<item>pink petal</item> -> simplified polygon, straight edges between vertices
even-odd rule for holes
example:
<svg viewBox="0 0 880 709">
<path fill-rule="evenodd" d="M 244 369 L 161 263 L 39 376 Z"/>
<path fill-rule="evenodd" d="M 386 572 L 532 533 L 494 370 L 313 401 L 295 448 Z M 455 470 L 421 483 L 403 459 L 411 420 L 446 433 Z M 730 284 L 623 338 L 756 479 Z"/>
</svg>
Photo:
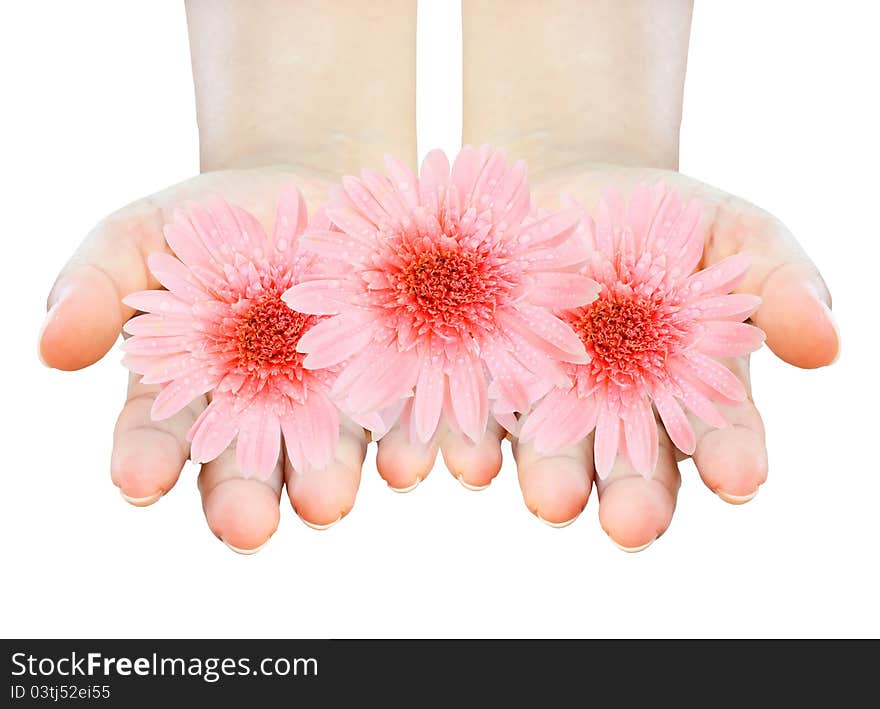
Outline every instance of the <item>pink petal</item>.
<svg viewBox="0 0 880 709">
<path fill-rule="evenodd" d="M 192 311 L 189 304 L 168 291 L 156 290 L 148 290 L 133 293 L 123 298 L 123 303 L 137 310 L 154 313 L 185 317 L 190 316 Z"/>
<path fill-rule="evenodd" d="M 347 175 L 342 181 L 344 192 L 350 202 L 336 206 L 347 206 L 361 212 L 367 220 L 376 226 L 385 222 L 391 217 L 379 203 L 367 187 L 358 179 Z"/>
<path fill-rule="evenodd" d="M 518 242 L 529 247 L 540 245 L 551 245 L 546 243 L 556 239 L 560 240 L 570 235 L 573 229 L 579 224 L 583 211 L 580 207 L 561 210 L 534 222 L 523 229 L 518 236 Z"/>
<path fill-rule="evenodd" d="M 277 204 L 272 239 L 272 243 L 277 251 L 285 252 L 294 248 L 297 242 L 297 237 L 305 231 L 308 221 L 307 207 L 301 193 L 295 186 L 289 186 L 281 190 Z"/>
<path fill-rule="evenodd" d="M 723 259 L 708 268 L 693 274 L 686 280 L 684 290 L 700 297 L 729 293 L 744 277 L 750 266 L 751 258 L 748 253 L 738 253 Z"/>
<path fill-rule="evenodd" d="M 336 399 L 343 398 L 354 384 L 362 377 L 375 370 L 398 350 L 397 345 L 373 341 L 349 359 L 342 369 L 332 387 L 331 396 Z"/>
<path fill-rule="evenodd" d="M 320 391 L 311 389 L 305 404 L 293 406 L 293 414 L 299 423 L 299 428 L 304 434 L 300 441 L 300 445 L 303 453 L 308 462 L 317 469 L 324 469 L 333 459 L 339 439 L 339 430 L 340 424 L 338 411 L 335 405 Z"/>
<path fill-rule="evenodd" d="M 198 268 L 202 272 L 206 272 L 219 275 L 222 271 L 217 263 L 211 256 L 195 232 L 186 215 L 182 212 L 176 212 L 173 223 L 165 225 L 163 230 L 166 241 L 180 261 L 191 270 Z"/>
<path fill-rule="evenodd" d="M 652 477 L 657 463 L 658 453 L 658 435 L 657 426 L 648 398 L 639 394 L 630 404 L 624 414 L 624 431 L 627 451 L 630 462 L 635 470 L 646 478 Z"/>
<path fill-rule="evenodd" d="M 304 250 L 318 256 L 336 261 L 348 261 L 352 259 L 363 260 L 371 253 L 366 241 L 359 237 L 357 239 L 347 232 L 331 230 L 317 230 L 311 229 L 300 238 L 299 243 Z"/>
<path fill-rule="evenodd" d="M 369 238 L 377 232 L 377 226 L 367 219 L 363 214 L 350 208 L 328 205 L 326 209 L 327 215 L 334 224 L 356 241 L 363 241 Z"/>
<path fill-rule="evenodd" d="M 462 200 L 468 198 L 487 156 L 484 151 L 481 155 L 473 146 L 464 146 L 457 156 L 453 164 L 451 172 L 451 180 Z"/>
<path fill-rule="evenodd" d="M 677 261 L 676 267 L 682 276 L 690 274 L 696 269 L 703 255 L 705 245 L 706 231 L 703 222 L 703 208 L 698 201 L 692 200 L 683 211 L 673 226 L 668 238 L 667 251 Z"/>
<path fill-rule="evenodd" d="M 625 205 L 621 194 L 614 190 L 607 190 L 597 203 L 594 235 L 596 242 L 597 250 L 609 256 L 615 253 L 617 242 L 615 231 L 620 228 L 624 221 L 625 213 Z"/>
<path fill-rule="evenodd" d="M 436 431 L 442 410 L 445 390 L 445 374 L 432 362 L 430 357 L 426 356 L 422 360 L 421 366 L 415 390 L 415 398 L 413 404 L 413 423 L 418 440 L 424 443 L 429 442 Z"/>
<path fill-rule="evenodd" d="M 157 357 L 188 351 L 191 341 L 191 337 L 179 335 L 167 337 L 133 337 L 123 342 L 121 349 L 127 353 Z"/>
<path fill-rule="evenodd" d="M 182 352 L 159 358 L 151 358 L 150 364 L 143 368 L 141 383 L 146 384 L 155 384 L 164 383 L 176 379 L 180 379 L 191 375 L 205 366 L 203 362 L 195 358 L 191 352 Z"/>
<path fill-rule="evenodd" d="M 513 411 L 526 412 L 532 400 L 529 391 L 529 383 L 533 376 L 513 357 L 500 344 L 492 343 L 486 343 L 481 352 L 481 356 L 489 371 L 491 378 L 491 382 L 489 386 L 489 397 L 496 399 L 500 399 Z M 506 406 L 495 407 L 502 411 Z"/>
<path fill-rule="evenodd" d="M 696 437 L 692 427 L 681 407 L 672 395 L 665 389 L 653 391 L 653 400 L 665 429 L 673 443 L 679 450 L 688 455 L 693 454 L 696 444 Z"/>
<path fill-rule="evenodd" d="M 189 432 L 187 437 L 191 442 L 191 459 L 196 463 L 204 463 L 215 459 L 227 449 L 238 431 L 238 420 L 224 401 L 216 397 L 200 415 Z"/>
<path fill-rule="evenodd" d="M 519 302 L 515 311 L 504 309 L 498 311 L 495 316 L 501 324 L 512 329 L 530 341 L 539 345 L 546 353 L 563 361 L 575 363 L 584 363 L 589 362 L 583 343 L 568 325 L 542 308 Z"/>
<path fill-rule="evenodd" d="M 270 406 L 257 402 L 245 411 L 241 418 L 236 449 L 236 459 L 242 474 L 246 477 L 254 477 L 265 480 L 271 475 L 278 461 L 280 450 L 281 429 L 279 419 Z"/>
<path fill-rule="evenodd" d="M 450 398 L 455 419 L 462 432 L 474 443 L 479 443 L 484 437 L 488 421 L 488 404 L 486 384 L 480 361 L 469 355 L 464 354 L 455 361 L 449 378 Z"/>
<path fill-rule="evenodd" d="M 151 409 L 151 418 L 155 421 L 163 420 L 171 417 L 183 409 L 194 400 L 212 389 L 216 382 L 216 377 L 211 376 L 206 370 L 181 379 L 175 380 L 164 386 L 155 399 Z"/>
<path fill-rule="evenodd" d="M 602 406 L 598 415 L 595 434 L 594 453 L 596 471 L 601 479 L 605 479 L 610 473 L 616 460 L 620 439 L 620 421 L 618 415 L 610 410 L 607 406 Z"/>
<path fill-rule="evenodd" d="M 176 258 L 168 254 L 162 253 L 154 253 L 147 257 L 148 266 L 151 272 L 161 285 L 180 299 L 191 304 L 195 299 L 207 296 L 200 281 L 187 267 Z"/>
<path fill-rule="evenodd" d="M 498 187 L 494 197 L 493 218 L 496 222 L 503 221 L 509 224 L 519 224 L 529 214 L 531 207 L 526 163 L 519 159 L 505 175 Z"/>
<path fill-rule="evenodd" d="M 673 380 L 678 389 L 677 396 L 687 409 L 708 424 L 718 428 L 723 428 L 727 426 L 727 421 L 710 399 L 701 392 L 697 386 L 690 381 L 690 375 L 688 371 L 676 366 L 674 362 L 670 361 L 668 366 L 673 374 Z"/>
<path fill-rule="evenodd" d="M 597 298 L 600 290 L 599 284 L 592 279 L 576 273 L 558 272 L 538 272 L 532 274 L 533 289 L 528 293 L 528 299 L 533 305 L 542 306 L 555 311 L 573 309 L 590 303 Z"/>
<path fill-rule="evenodd" d="M 596 426 L 599 408 L 594 397 L 580 398 L 573 389 L 567 392 L 564 400 L 558 404 L 545 421 L 535 441 L 536 450 L 543 453 L 551 453 L 583 441 Z"/>
<path fill-rule="evenodd" d="M 761 298 L 757 296 L 748 294 L 728 294 L 726 295 L 715 296 L 696 301 L 691 307 L 695 316 L 702 320 L 730 320 L 741 322 L 752 314 L 760 306 Z"/>
<path fill-rule="evenodd" d="M 414 349 L 403 352 L 392 353 L 373 370 L 351 385 L 345 400 L 346 407 L 354 412 L 361 413 L 377 410 L 391 405 L 396 401 L 410 394 L 419 377 L 420 361 L 418 354 Z"/>
<path fill-rule="evenodd" d="M 190 335 L 193 331 L 192 318 L 175 318 L 152 314 L 143 314 L 128 320 L 123 327 L 123 331 L 130 335 L 141 337 L 162 337 L 167 336 Z"/>
<path fill-rule="evenodd" d="M 302 336 L 297 345 L 297 351 L 307 355 L 304 361 L 304 366 L 309 369 L 319 369 L 341 363 L 368 345 L 373 338 L 373 326 L 372 322 L 342 314 L 334 316 L 318 323 Z"/>
<path fill-rule="evenodd" d="M 282 299 L 290 308 L 300 313 L 319 315 L 335 315 L 349 307 L 355 292 L 348 281 L 319 279 L 298 283 L 284 293 Z"/>
<path fill-rule="evenodd" d="M 689 365 L 692 374 L 707 385 L 713 390 L 730 400 L 740 402 L 745 400 L 747 395 L 745 388 L 740 380 L 727 367 L 713 359 L 692 350 L 684 355 L 685 366 Z"/>
<path fill-rule="evenodd" d="M 709 321 L 702 324 L 702 331 L 695 344 L 696 349 L 705 354 L 720 357 L 729 357 L 740 356 L 755 351 L 760 348 L 766 337 L 763 331 L 756 327 L 745 323 L 724 321 Z"/>
<path fill-rule="evenodd" d="M 445 153 L 441 150 L 432 150 L 425 157 L 421 167 L 419 181 L 419 188 L 420 202 L 434 209 L 439 207 L 438 197 L 440 190 L 444 189 L 449 182 L 450 166 Z"/>
<path fill-rule="evenodd" d="M 682 211 L 681 198 L 677 189 L 671 189 L 664 183 L 658 183 L 652 191 L 649 198 L 654 197 L 649 225 L 644 244 L 654 253 L 663 253 L 668 246 L 673 232 L 673 228 Z M 674 251 L 668 254 L 674 258 L 678 256 Z M 659 202 L 655 201 L 659 196 Z"/>
<path fill-rule="evenodd" d="M 398 195 L 406 207 L 411 210 L 419 205 L 418 182 L 416 176 L 410 168 L 400 160 L 389 155 L 385 155 L 385 160 L 386 170 L 390 180 L 396 188 Z"/>
</svg>

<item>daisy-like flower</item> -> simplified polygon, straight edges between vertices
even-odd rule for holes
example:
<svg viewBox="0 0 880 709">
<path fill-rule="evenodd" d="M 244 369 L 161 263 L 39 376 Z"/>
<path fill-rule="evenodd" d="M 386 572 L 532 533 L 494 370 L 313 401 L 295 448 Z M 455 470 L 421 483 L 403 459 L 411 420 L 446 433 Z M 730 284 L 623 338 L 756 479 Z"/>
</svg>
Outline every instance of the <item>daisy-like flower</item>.
<svg viewBox="0 0 880 709">
<path fill-rule="evenodd" d="M 357 417 L 384 411 L 385 427 L 402 413 L 412 439 L 427 442 L 435 435 L 442 419 L 476 443 L 483 437 L 491 410 L 499 420 L 512 420 L 514 411 L 524 411 L 550 387 L 567 381 L 559 363 L 586 363 L 585 348 L 574 332 L 552 312 L 580 306 L 595 298 L 599 285 L 575 269 L 589 256 L 583 233 L 577 233 L 582 210 L 573 208 L 546 215 L 532 215 L 524 162 L 508 168 L 502 153 L 486 147 L 464 147 L 452 167 L 441 150 L 426 156 L 418 177 L 398 159 L 386 159 L 387 175 L 365 170 L 361 178 L 347 177 L 325 209 L 333 228 L 307 231 L 302 240 L 303 248 L 320 256 L 319 268 L 285 294 L 284 301 L 299 312 L 330 316 L 303 336 L 297 347 L 309 368 L 343 365 L 333 391 L 343 410 Z"/>
<path fill-rule="evenodd" d="M 740 379 L 713 357 L 736 357 L 760 348 L 765 334 L 759 329 L 743 322 L 761 302 L 756 296 L 730 293 L 746 274 L 750 258 L 745 254 L 732 255 L 703 270 L 696 271 L 702 256 L 705 237 L 700 206 L 695 200 L 683 207 L 678 192 L 662 184 L 638 187 L 627 205 L 618 194 L 608 192 L 598 204 L 595 223 L 587 221 L 596 253 L 582 271 L 602 284 L 598 299 L 585 307 L 567 310 L 562 315 L 585 346 L 591 361 L 568 368 L 573 385 L 554 389 L 536 405 L 522 425 L 520 439 L 533 442 L 540 452 L 549 452 L 581 440 L 595 428 L 595 464 L 601 478 L 609 474 L 619 450 L 627 455 L 634 468 L 647 477 L 652 474 L 658 457 L 658 433 L 651 402 L 675 446 L 689 455 L 695 449 L 695 434 L 685 414 L 685 409 L 712 426 L 723 427 L 727 423 L 715 404 L 741 402 L 747 396 Z"/>
<path fill-rule="evenodd" d="M 129 320 L 124 330 L 133 336 L 124 343 L 124 364 L 149 384 L 163 384 L 151 410 L 153 420 L 163 420 L 177 413 L 198 397 L 211 391 L 213 399 L 189 431 L 194 462 L 206 462 L 220 455 L 237 435 L 237 461 L 244 474 L 267 478 L 278 461 L 282 431 L 293 468 L 323 467 L 330 462 L 339 433 L 339 413 L 328 395 L 335 375 L 331 370 L 306 370 L 296 344 L 320 319 L 291 309 L 281 301 L 281 295 L 296 283 L 312 257 L 297 253 L 298 239 L 307 224 L 306 207 L 298 190 L 291 188 L 281 194 L 271 238 L 252 215 L 216 196 L 176 214 L 173 222 L 165 227 L 166 240 L 178 258 L 162 253 L 149 255 L 148 264 L 152 273 L 167 290 L 142 291 L 128 296 L 123 302 L 146 313 Z"/>
</svg>

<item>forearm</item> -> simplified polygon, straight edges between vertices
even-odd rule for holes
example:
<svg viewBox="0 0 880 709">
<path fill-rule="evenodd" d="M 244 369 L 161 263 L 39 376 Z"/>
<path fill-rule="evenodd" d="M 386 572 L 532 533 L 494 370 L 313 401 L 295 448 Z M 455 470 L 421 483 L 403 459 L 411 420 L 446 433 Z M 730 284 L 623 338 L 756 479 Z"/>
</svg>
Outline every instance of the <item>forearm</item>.
<svg viewBox="0 0 880 709">
<path fill-rule="evenodd" d="M 507 147 L 513 156 L 528 159 L 533 172 L 549 171 L 587 160 L 676 169 L 692 0 L 512 0 L 503 3 L 491 0 L 464 0 L 462 8 L 464 56 L 464 142 L 471 143 L 489 142 Z"/>
<path fill-rule="evenodd" d="M 366 3 L 355 0 L 186 0 L 197 110 L 202 170 L 290 163 L 331 172 L 350 172 L 363 164 L 376 164 L 388 151 L 410 162 L 415 162 L 415 0 L 376 0 Z"/>
</svg>

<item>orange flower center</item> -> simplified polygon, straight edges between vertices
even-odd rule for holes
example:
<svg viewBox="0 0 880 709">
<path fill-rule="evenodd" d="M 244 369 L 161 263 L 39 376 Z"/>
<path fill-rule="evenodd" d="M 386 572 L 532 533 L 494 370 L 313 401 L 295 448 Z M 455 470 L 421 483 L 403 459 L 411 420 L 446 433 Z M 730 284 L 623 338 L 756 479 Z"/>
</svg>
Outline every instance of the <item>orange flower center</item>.
<svg viewBox="0 0 880 709">
<path fill-rule="evenodd" d="M 282 301 L 279 293 L 270 292 L 260 296 L 240 318 L 235 326 L 233 337 L 238 358 L 238 364 L 248 371 L 266 374 L 274 373 L 293 363 L 299 364 L 303 356 L 296 351 L 297 342 L 315 319 L 315 316 L 302 314 L 293 310 Z"/>
</svg>

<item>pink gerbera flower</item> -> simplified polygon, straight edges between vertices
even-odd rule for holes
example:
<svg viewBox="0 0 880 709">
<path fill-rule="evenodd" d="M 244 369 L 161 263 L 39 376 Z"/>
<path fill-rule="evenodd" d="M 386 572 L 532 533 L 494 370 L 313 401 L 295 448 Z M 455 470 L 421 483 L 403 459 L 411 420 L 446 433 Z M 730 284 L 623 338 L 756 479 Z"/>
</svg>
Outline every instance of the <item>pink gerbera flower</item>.
<svg viewBox="0 0 880 709">
<path fill-rule="evenodd" d="M 567 381 L 558 362 L 587 362 L 583 345 L 574 332 L 551 311 L 577 307 L 594 299 L 599 286 L 589 278 L 572 271 L 588 257 L 586 241 L 577 232 L 582 210 L 574 208 L 541 217 L 532 216 L 524 162 L 508 168 L 502 153 L 488 148 L 464 147 L 452 167 L 441 150 L 427 155 L 418 177 L 400 161 L 387 158 L 387 175 L 364 170 L 361 180 L 348 176 L 325 208 L 333 228 L 309 231 L 302 239 L 303 248 L 323 257 L 308 279 L 288 291 L 283 300 L 300 312 L 330 316 L 302 337 L 297 349 L 306 354 L 305 367 L 344 366 L 333 390 L 345 411 L 359 417 L 383 410 L 386 423 L 403 413 L 412 439 L 427 442 L 435 435 L 444 413 L 449 426 L 477 442 L 484 436 L 491 407 L 496 416 L 512 419 L 513 411 L 524 411 L 551 386 Z"/>
<path fill-rule="evenodd" d="M 297 253 L 297 241 L 307 222 L 306 207 L 298 190 L 288 189 L 280 197 L 271 239 L 254 216 L 216 196 L 175 215 L 174 222 L 165 227 L 166 240 L 179 259 L 161 252 L 148 258 L 149 269 L 166 289 L 139 292 L 125 298 L 125 303 L 146 313 L 130 320 L 124 329 L 133 336 L 124 343 L 124 363 L 147 384 L 164 384 L 150 412 L 154 420 L 169 418 L 200 396 L 212 391 L 212 400 L 189 431 L 194 462 L 214 460 L 238 435 L 237 459 L 243 474 L 267 478 L 278 461 L 282 431 L 293 468 L 323 467 L 330 462 L 339 433 L 338 412 L 328 395 L 334 374 L 324 369 L 306 370 L 296 344 L 318 321 L 316 316 L 293 311 L 281 301 L 281 295 L 296 283 L 311 258 Z"/>
<path fill-rule="evenodd" d="M 590 357 L 589 363 L 568 366 L 573 385 L 554 389 L 533 410 L 520 429 L 521 440 L 533 440 L 538 451 L 549 452 L 581 440 L 595 428 L 595 460 L 597 473 L 604 478 L 610 471 L 619 450 L 627 454 L 633 467 L 647 477 L 653 473 L 658 455 L 658 433 L 652 407 L 652 401 L 673 443 L 686 454 L 695 451 L 695 434 L 685 414 L 685 408 L 710 425 L 722 428 L 727 423 L 714 403 L 741 402 L 747 396 L 741 381 L 713 357 L 736 357 L 758 349 L 765 338 L 762 330 L 743 322 L 761 302 L 755 295 L 729 294 L 745 275 L 750 259 L 745 253 L 730 256 L 702 271 L 695 271 L 703 254 L 705 232 L 701 225 L 701 206 L 694 200 L 683 209 L 679 194 L 662 183 L 651 187 L 639 186 L 626 206 L 619 194 L 607 193 L 597 207 L 595 225 L 588 221 L 596 253 L 582 271 L 602 284 L 598 298 L 588 306 L 566 311 L 563 316 L 582 341 Z"/>
</svg>

